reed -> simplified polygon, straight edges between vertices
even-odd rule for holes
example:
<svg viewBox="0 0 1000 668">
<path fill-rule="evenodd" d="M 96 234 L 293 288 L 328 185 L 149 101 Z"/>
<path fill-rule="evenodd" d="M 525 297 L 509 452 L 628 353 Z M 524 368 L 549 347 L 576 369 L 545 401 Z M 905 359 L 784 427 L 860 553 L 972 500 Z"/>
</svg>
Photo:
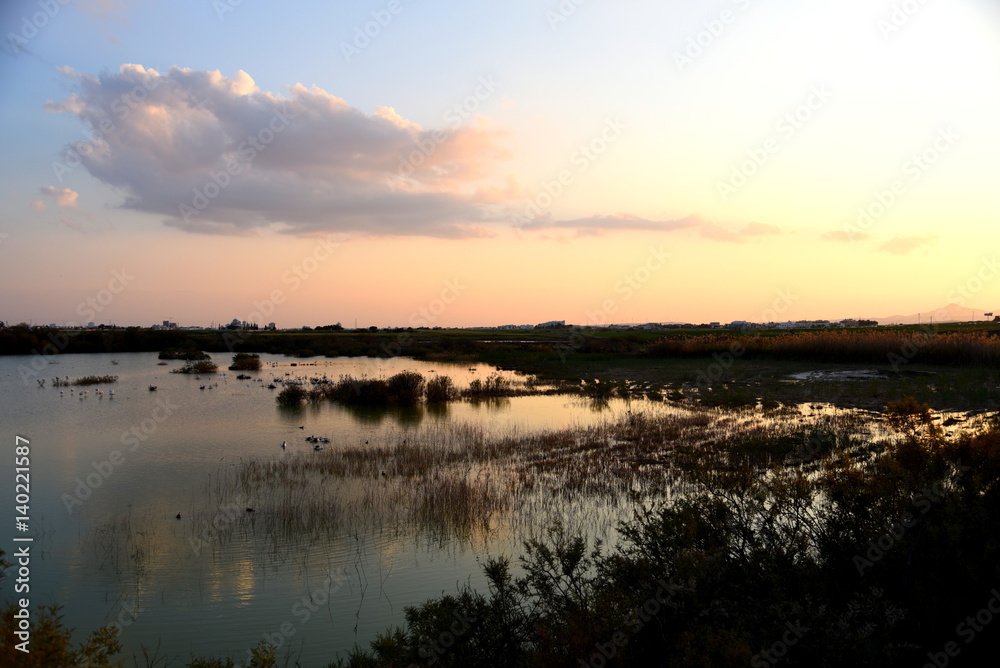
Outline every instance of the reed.
<svg viewBox="0 0 1000 668">
<path fill-rule="evenodd" d="M 76 386 L 86 386 L 102 384 L 110 384 L 118 381 L 118 375 L 89 375 L 74 380 L 55 378 L 52 380 L 53 387 Z"/>
</svg>

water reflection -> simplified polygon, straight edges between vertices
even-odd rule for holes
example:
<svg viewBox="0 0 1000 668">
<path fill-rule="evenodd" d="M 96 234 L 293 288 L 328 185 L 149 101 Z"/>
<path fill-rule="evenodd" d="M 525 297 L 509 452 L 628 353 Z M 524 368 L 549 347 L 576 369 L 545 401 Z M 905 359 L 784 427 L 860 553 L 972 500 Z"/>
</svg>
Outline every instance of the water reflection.
<svg viewBox="0 0 1000 668">
<path fill-rule="evenodd" d="M 389 376 L 403 370 L 450 375 L 461 388 L 496 371 L 487 366 L 430 364 L 409 360 L 316 359 L 292 367 L 286 358 L 262 355 L 268 367 L 248 381 L 218 373 L 210 390 L 199 389 L 206 379 L 167 373 L 152 353 L 114 356 L 85 355 L 60 358 L 59 376 L 117 373 L 116 399 L 72 398 L 48 387 L 26 391 L 15 372 L 23 358 L 0 359 L 0 399 L 15 428 L 40 443 L 33 464 L 33 509 L 50 527 L 36 545 L 47 557 L 33 565 L 40 599 L 65 603 L 66 623 L 86 635 L 98 620 L 126 619 L 122 639 L 128 654 L 161 641 L 169 654 L 231 654 L 236 659 L 284 620 L 298 621 L 291 610 L 335 572 L 349 575 L 320 612 L 295 628 L 304 645 L 303 666 L 323 666 L 341 652 L 402 621 L 402 607 L 452 589 L 458 579 L 482 586 L 479 561 L 487 555 L 519 553 L 520 542 L 559 518 L 567 527 L 614 541 L 616 521 L 627 518 L 626 494 L 672 494 L 673 477 L 667 454 L 708 452 L 777 434 L 792 443 L 809 424 L 844 430 L 881 429 L 870 417 L 830 408 L 709 410 L 670 402 L 612 399 L 600 402 L 564 395 L 505 397 L 398 408 L 308 404 L 295 409 L 279 408 L 268 385 L 274 377 Z M 116 450 L 123 458 L 78 505 L 68 509 L 62 500 Z M 175 406 L 164 420 L 141 426 L 153 416 L 159 400 Z M 304 439 L 310 435 L 331 437 L 326 450 L 318 453 Z M 135 427 L 143 437 L 132 451 L 121 439 Z M 213 361 L 225 368 L 229 357 L 216 355 Z M 513 383 L 525 380 L 504 371 Z"/>
</svg>

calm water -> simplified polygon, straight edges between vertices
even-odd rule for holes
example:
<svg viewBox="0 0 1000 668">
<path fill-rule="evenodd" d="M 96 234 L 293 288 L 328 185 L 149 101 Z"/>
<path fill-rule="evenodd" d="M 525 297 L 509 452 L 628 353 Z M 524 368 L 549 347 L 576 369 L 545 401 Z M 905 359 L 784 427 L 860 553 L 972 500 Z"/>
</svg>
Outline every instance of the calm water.
<svg viewBox="0 0 1000 668">
<path fill-rule="evenodd" d="M 161 654 L 231 656 L 241 662 L 249 649 L 264 637 L 300 652 L 303 667 L 322 666 L 357 643 L 365 646 L 378 632 L 403 621 L 403 607 L 454 589 L 459 582 L 483 586 L 479 563 L 490 554 L 519 554 L 520 537 L 502 534 L 485 540 L 440 542 L 420 535 L 391 533 L 374 526 L 345 535 L 289 536 L 279 540 L 254 531 L 256 519 L 221 537 L 194 524 L 213 512 L 207 494 L 213 474 L 247 456 L 298 457 L 314 455 L 304 435 L 329 436 L 331 446 L 398 442 L 454 424 L 478 424 L 493 434 L 521 433 L 590 424 L 613 418 L 623 407 L 616 403 L 601 411 L 586 402 L 563 396 L 533 396 L 483 404 L 457 402 L 442 410 L 356 411 L 330 403 L 292 411 L 278 409 L 268 382 L 287 376 L 388 376 L 405 369 L 451 376 L 460 387 L 493 371 L 490 367 L 358 358 L 300 360 L 264 355 L 267 366 L 250 381 L 236 379 L 234 371 L 198 378 L 168 372 L 182 363 L 157 366 L 156 354 L 64 355 L 36 375 L 49 380 L 44 388 L 21 377 L 31 358 L 0 357 L 0 402 L 3 406 L 5 451 L 0 468 L 5 490 L 12 490 L 15 434 L 31 440 L 32 605 L 60 603 L 78 641 L 100 624 L 119 622 L 126 655 L 161 644 Z M 117 374 L 119 382 L 97 388 L 52 388 L 53 376 L 75 378 L 92 374 Z M 13 553 L 13 494 L 7 494 L 7 530 L 0 533 L 3 550 Z M 108 531 L 108 522 L 131 521 L 131 531 Z M 213 360 L 224 370 L 231 358 L 217 354 Z M 13 600 L 11 577 L 4 586 L 5 600 Z M 132 563 L 124 554 L 142 554 Z"/>
</svg>

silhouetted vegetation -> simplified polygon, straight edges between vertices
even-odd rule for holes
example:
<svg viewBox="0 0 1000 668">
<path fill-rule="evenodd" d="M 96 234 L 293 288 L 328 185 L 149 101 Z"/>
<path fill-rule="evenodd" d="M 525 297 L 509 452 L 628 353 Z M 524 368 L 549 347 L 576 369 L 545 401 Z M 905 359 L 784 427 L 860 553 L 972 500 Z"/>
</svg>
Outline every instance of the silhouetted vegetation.
<svg viewBox="0 0 1000 668">
<path fill-rule="evenodd" d="M 245 353 L 236 353 L 233 357 L 232 363 L 229 367 L 229 370 L 242 371 L 258 371 L 262 368 L 259 354 Z"/>
<path fill-rule="evenodd" d="M 276 397 L 276 400 L 279 405 L 289 407 L 300 406 L 306 399 L 308 394 L 307 390 L 300 385 L 296 384 L 286 384 Z"/>
<path fill-rule="evenodd" d="M 53 387 L 71 386 L 83 386 L 114 383 L 118 381 L 118 375 L 89 375 L 76 379 L 70 380 L 57 378 L 53 378 L 52 383 Z"/>
<path fill-rule="evenodd" d="M 484 380 L 478 378 L 471 381 L 469 387 L 462 392 L 462 396 L 468 398 L 487 398 L 506 397 L 519 393 L 513 386 L 510 380 L 498 373 L 492 373 Z"/>
<path fill-rule="evenodd" d="M 206 353 L 197 349 L 191 348 L 182 349 L 174 348 L 160 351 L 158 358 L 162 360 L 178 360 L 193 361 L 210 359 L 210 356 Z"/>
<path fill-rule="evenodd" d="M 218 366 L 210 360 L 199 360 L 195 361 L 188 361 L 180 368 L 172 370 L 171 373 L 192 374 L 210 374 L 218 371 Z"/>
<path fill-rule="evenodd" d="M 716 354 L 735 354 L 746 359 L 758 358 L 803 360 L 823 362 L 878 363 L 906 362 L 913 360 L 929 364 L 962 365 L 1000 364 L 1000 337 L 983 332 L 936 332 L 930 328 L 894 328 L 890 329 L 770 333 L 762 335 L 742 334 L 716 334 L 697 336 L 664 337 L 650 345 L 645 352 L 648 356 L 675 357 L 706 357 Z"/>
<path fill-rule="evenodd" d="M 445 375 L 438 375 L 427 382 L 425 390 L 426 400 L 431 403 L 439 403 L 448 402 L 456 399 L 459 395 L 458 391 L 451 378 Z"/>
<path fill-rule="evenodd" d="M 757 468 L 752 461 L 724 451 L 685 460 L 683 466 L 693 491 L 676 500 L 642 507 L 620 530 L 624 540 L 614 551 L 554 527 L 546 540 L 527 541 L 521 561 L 524 575 L 513 577 L 507 559 L 491 559 L 483 568 L 490 586 L 484 594 L 467 588 L 407 609 L 404 628 L 390 630 L 341 661 L 342 666 L 404 666 L 434 658 L 438 665 L 455 666 L 740 666 L 846 666 L 921 665 L 935 656 L 951 665 L 986 666 L 999 648 L 1000 629 L 987 624 L 987 604 L 1000 605 L 1000 484 L 1000 432 L 996 427 L 946 440 L 925 407 L 911 400 L 889 405 L 888 420 L 904 435 L 883 451 L 832 449 L 812 466 Z"/>
</svg>

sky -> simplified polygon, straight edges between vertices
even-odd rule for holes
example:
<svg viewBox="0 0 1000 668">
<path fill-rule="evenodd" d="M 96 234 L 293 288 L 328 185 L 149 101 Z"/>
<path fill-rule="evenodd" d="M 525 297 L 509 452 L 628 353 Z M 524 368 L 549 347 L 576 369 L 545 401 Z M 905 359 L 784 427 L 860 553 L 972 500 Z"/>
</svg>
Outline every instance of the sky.
<svg viewBox="0 0 1000 668">
<path fill-rule="evenodd" d="M 206 325 L 240 318 L 279 326 L 488 326 L 562 320 L 575 324 L 865 318 L 930 311 L 948 303 L 1000 313 L 998 165 L 1000 139 L 1000 6 L 995 1 L 725 0 L 697 3 L 590 0 L 268 2 L 264 0 L 6 0 L 0 7 L 0 180 L 0 322 Z"/>
</svg>

